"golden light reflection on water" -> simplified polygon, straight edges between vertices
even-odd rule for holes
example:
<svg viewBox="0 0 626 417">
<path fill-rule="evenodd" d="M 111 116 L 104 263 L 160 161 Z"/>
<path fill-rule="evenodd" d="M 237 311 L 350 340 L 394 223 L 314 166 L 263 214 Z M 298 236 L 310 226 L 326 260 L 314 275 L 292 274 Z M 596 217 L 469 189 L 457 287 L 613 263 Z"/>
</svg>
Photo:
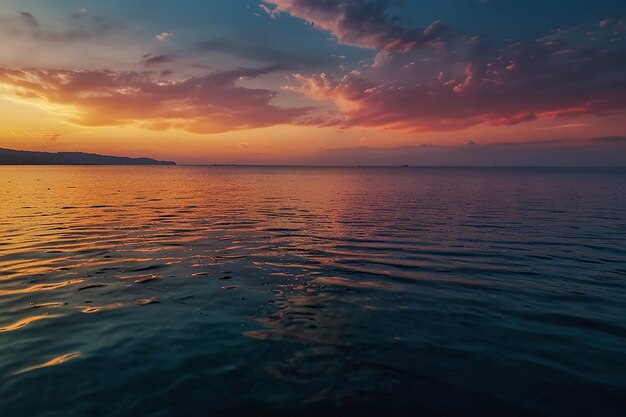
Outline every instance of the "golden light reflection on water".
<svg viewBox="0 0 626 417">
<path fill-rule="evenodd" d="M 21 320 L 12 324 L 0 328 L 0 333 L 18 330 L 32 323 L 43 320 L 50 319 L 58 318 L 64 316 L 59 314 L 52 315 L 48 314 L 43 314 L 45 315 L 40 315 L 27 318 Z"/>
<path fill-rule="evenodd" d="M 40 308 L 44 307 L 49 308 L 57 308 L 63 306 L 63 303 L 61 302 L 46 302 L 44 303 L 33 303 L 31 304 L 33 308 Z"/>
<path fill-rule="evenodd" d="M 113 303 L 115 304 L 111 304 L 99 306 L 78 306 L 77 308 L 83 313 L 88 314 L 92 314 L 105 311 L 117 309 L 124 307 L 124 303 Z"/>
<path fill-rule="evenodd" d="M 15 295 L 48 291 L 70 286 L 83 282 L 84 282 L 84 279 L 75 279 L 53 284 L 40 284 L 20 289 L 0 290 L 0 296 L 8 296 Z"/>
<path fill-rule="evenodd" d="M 30 367 L 18 371 L 13 375 L 18 375 L 40 369 L 59 365 L 70 360 L 76 358 L 82 354 L 79 352 L 74 352 L 66 354 L 54 358 L 44 363 Z"/>
</svg>

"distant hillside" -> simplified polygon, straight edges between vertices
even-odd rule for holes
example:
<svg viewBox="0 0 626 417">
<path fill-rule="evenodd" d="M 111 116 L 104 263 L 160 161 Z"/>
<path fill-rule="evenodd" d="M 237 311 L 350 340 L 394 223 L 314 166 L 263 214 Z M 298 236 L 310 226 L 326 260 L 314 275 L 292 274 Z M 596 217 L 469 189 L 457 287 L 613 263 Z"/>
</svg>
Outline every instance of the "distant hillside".
<svg viewBox="0 0 626 417">
<path fill-rule="evenodd" d="M 176 165 L 176 162 L 166 161 L 162 161 L 146 158 L 134 158 L 110 156 L 77 152 L 62 152 L 54 153 L 42 152 L 20 151 L 0 148 L 0 165 Z"/>
</svg>

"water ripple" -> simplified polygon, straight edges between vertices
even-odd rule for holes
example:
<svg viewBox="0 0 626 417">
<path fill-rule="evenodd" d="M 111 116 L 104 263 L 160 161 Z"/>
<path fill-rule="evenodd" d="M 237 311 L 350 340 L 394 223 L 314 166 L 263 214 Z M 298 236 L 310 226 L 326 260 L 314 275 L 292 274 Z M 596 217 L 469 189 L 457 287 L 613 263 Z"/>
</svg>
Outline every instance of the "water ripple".
<svg viewBox="0 0 626 417">
<path fill-rule="evenodd" d="M 196 167 L 158 168 L 0 167 L 0 399 L 0 415 L 101 415 L 106 408 L 108 415 L 203 415 L 210 409 L 217 415 L 244 415 L 252 409 L 274 415 L 301 414 L 303 403 L 314 414 L 411 415 L 468 415 L 621 416 L 626 404 L 622 393 L 626 391 L 626 171 L 478 170 Z"/>
</svg>

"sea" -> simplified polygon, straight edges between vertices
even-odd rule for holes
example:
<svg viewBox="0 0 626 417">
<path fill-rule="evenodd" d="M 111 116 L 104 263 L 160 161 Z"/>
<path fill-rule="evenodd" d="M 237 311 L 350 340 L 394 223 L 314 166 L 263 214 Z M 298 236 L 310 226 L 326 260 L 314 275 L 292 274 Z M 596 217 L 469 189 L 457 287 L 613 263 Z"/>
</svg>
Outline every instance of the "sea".
<svg viewBox="0 0 626 417">
<path fill-rule="evenodd" d="M 184 416 L 626 416 L 626 169 L 554 168 L 270 167 L 132 167 L 0 166 L 0 417 Z"/>
</svg>

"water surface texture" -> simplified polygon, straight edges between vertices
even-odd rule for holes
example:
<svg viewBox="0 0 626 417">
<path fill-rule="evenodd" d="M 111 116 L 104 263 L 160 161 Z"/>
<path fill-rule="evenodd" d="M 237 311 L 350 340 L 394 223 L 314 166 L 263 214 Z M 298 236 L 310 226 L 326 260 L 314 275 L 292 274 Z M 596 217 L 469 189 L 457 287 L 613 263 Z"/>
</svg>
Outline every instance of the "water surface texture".
<svg viewBox="0 0 626 417">
<path fill-rule="evenodd" d="M 0 416 L 220 416 L 225 415 L 624 416 L 626 402 L 626 170 L 339 168 L 149 167 L 0 167 Z"/>
</svg>

